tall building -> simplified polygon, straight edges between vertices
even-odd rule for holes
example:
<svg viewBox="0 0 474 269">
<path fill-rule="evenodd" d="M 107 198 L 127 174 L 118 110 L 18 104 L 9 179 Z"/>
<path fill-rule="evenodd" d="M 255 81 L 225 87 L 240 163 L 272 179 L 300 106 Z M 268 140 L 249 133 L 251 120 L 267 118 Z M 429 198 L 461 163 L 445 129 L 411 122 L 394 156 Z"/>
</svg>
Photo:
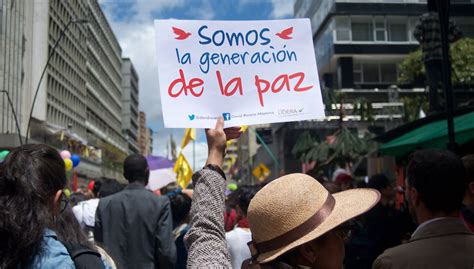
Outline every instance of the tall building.
<svg viewBox="0 0 474 269">
<path fill-rule="evenodd" d="M 102 176 L 104 170 L 118 171 L 121 163 L 131 148 L 137 151 L 136 140 L 138 101 L 138 77 L 130 60 L 124 60 L 124 69 L 130 69 L 126 76 L 129 81 L 122 81 L 122 50 L 97 0 L 41 0 L 23 1 L 5 0 L 0 2 L 1 13 L 0 42 L 0 85 L 10 96 L 18 116 L 21 133 L 25 137 L 30 112 L 38 83 L 42 77 L 34 107 L 29 135 L 29 142 L 47 143 L 59 149 L 69 149 L 84 156 L 79 169 L 86 175 Z M 2 92 L 0 96 L 0 147 L 18 147 L 17 130 L 11 107 L 7 102 L 7 96 Z M 123 134 L 123 121 L 129 122 L 131 126 L 127 128 L 136 137 Z M 123 109 L 123 92 L 128 93 L 128 101 Z M 131 110 L 132 116 L 122 112 Z"/>
<path fill-rule="evenodd" d="M 27 119 L 27 107 L 23 99 L 22 89 L 25 79 L 25 65 L 24 61 L 25 57 L 25 17 L 28 16 L 28 4 L 24 1 L 5 0 L 0 2 L 0 11 L 1 17 L 0 26 L 0 147 L 4 147 L 10 145 L 19 145 L 18 133 L 26 127 L 25 123 Z"/>
<path fill-rule="evenodd" d="M 89 12 L 88 17 L 89 23 L 87 41 L 87 118 L 86 126 L 87 130 L 88 140 L 96 141 L 100 139 L 104 140 L 124 152 L 128 152 L 128 144 L 122 133 L 122 73 L 121 48 L 97 1 L 98 0 L 89 0 L 88 3 Z"/>
<path fill-rule="evenodd" d="M 146 118 L 146 114 L 140 110 L 139 114 L 138 127 L 138 143 L 139 153 L 144 156 L 147 156 L 152 154 L 153 148 L 153 130 L 147 127 Z"/>
<path fill-rule="evenodd" d="M 138 140 L 138 96 L 139 92 L 138 81 L 138 76 L 132 63 L 129 58 L 122 58 L 122 63 L 122 129 L 126 139 L 128 142 L 128 149 L 129 153 L 138 153 L 139 151 L 137 140 Z"/>
<path fill-rule="evenodd" d="M 296 0 L 294 4 L 295 18 L 310 18 L 312 28 L 315 53 L 323 94 L 343 96 L 342 102 L 334 103 L 326 111 L 326 118 L 322 121 L 312 121 L 272 124 L 273 143 L 269 147 L 280 162 L 280 168 L 288 172 L 301 171 L 301 164 L 295 160 L 291 153 L 292 148 L 301 133 L 306 130 L 314 131 L 321 140 L 334 133 L 340 126 L 340 113 L 345 126 L 360 136 L 367 132 L 378 134 L 382 133 L 404 123 L 404 101 L 425 94 L 424 83 L 409 85 L 397 85 L 398 73 L 397 66 L 410 53 L 419 48 L 419 44 L 412 35 L 419 16 L 428 11 L 426 0 Z M 474 37 L 474 0 L 451 0 L 451 17 L 463 32 L 465 36 Z M 262 147 L 254 158 L 259 162 L 265 162 L 275 172 L 279 172 Z M 371 121 L 359 113 L 362 106 L 370 107 Z M 473 95 L 457 94 L 458 99 Z"/>
</svg>

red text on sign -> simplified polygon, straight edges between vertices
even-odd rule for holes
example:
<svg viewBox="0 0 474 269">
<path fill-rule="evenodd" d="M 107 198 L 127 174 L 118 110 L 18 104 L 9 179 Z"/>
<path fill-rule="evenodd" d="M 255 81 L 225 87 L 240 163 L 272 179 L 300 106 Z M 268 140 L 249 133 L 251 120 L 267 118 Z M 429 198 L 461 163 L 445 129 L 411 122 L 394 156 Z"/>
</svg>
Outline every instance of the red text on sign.
<svg viewBox="0 0 474 269">
<path fill-rule="evenodd" d="M 187 97 L 188 93 L 188 92 L 195 97 L 200 97 L 204 91 L 204 87 L 202 87 L 201 86 L 204 84 L 203 80 L 199 78 L 192 78 L 189 82 L 189 84 L 187 84 L 184 74 L 184 70 L 180 69 L 179 70 L 180 77 L 176 79 L 170 84 L 168 88 L 168 92 L 169 96 L 175 98 L 179 97 L 183 92 Z M 194 89 L 200 86 L 201 88 L 199 92 Z M 176 89 L 175 90 L 176 86 L 181 86 Z"/>
<path fill-rule="evenodd" d="M 274 93 L 277 93 L 284 89 L 290 92 L 292 88 L 296 92 L 303 92 L 311 89 L 314 86 L 302 86 L 306 75 L 302 72 L 298 72 L 293 74 L 287 75 L 289 74 L 282 74 L 277 77 L 271 82 L 262 78 L 257 75 L 255 77 L 255 83 L 259 97 L 260 105 L 264 107 L 263 95 L 270 90 Z"/>
<path fill-rule="evenodd" d="M 221 75 L 220 71 L 216 71 L 216 75 L 221 93 L 222 95 L 227 96 L 233 96 L 236 92 L 238 90 L 240 95 L 243 95 L 242 81 L 240 77 L 236 77 L 232 79 L 227 83 L 226 82 L 225 87 L 223 84 Z M 231 91 L 230 88 L 234 83 L 234 87 Z"/>
</svg>

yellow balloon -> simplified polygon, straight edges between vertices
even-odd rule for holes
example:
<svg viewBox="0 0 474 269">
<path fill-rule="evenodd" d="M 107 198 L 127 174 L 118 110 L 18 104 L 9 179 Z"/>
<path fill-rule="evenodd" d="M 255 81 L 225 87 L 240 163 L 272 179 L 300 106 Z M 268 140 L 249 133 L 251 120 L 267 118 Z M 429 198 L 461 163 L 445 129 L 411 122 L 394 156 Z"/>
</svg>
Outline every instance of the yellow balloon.
<svg viewBox="0 0 474 269">
<path fill-rule="evenodd" d="M 64 159 L 65 167 L 66 171 L 70 171 L 73 167 L 73 162 L 69 159 Z"/>
<path fill-rule="evenodd" d="M 70 197 L 71 193 L 71 191 L 67 188 L 66 187 L 63 191 L 63 193 L 67 196 L 65 197 Z"/>
</svg>

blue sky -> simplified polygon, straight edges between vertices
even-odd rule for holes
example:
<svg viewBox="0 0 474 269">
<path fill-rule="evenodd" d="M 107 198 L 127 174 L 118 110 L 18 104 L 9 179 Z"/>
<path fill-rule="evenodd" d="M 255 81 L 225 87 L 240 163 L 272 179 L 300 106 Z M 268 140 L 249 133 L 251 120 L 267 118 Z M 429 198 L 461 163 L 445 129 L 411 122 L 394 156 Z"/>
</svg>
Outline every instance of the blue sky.
<svg viewBox="0 0 474 269">
<path fill-rule="evenodd" d="M 148 126 L 154 130 L 154 155 L 165 156 L 167 141 L 171 133 L 179 146 L 185 129 L 164 129 L 159 94 L 157 74 L 157 63 L 155 57 L 153 19 L 170 19 L 235 20 L 257 20 L 289 18 L 293 16 L 293 0 L 98 0 L 122 48 L 122 57 L 130 57 L 139 76 L 140 104 L 140 110 L 146 112 Z M 196 168 L 204 164 L 207 153 L 204 131 L 198 129 L 196 148 Z M 192 148 L 188 146 L 183 152 L 192 165 Z"/>
</svg>

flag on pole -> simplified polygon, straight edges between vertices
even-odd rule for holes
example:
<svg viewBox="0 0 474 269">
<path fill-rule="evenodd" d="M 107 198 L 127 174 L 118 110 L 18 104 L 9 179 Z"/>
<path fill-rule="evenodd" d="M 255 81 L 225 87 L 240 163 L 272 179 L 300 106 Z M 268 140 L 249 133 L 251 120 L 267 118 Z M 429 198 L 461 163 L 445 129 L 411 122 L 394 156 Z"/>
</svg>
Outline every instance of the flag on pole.
<svg viewBox="0 0 474 269">
<path fill-rule="evenodd" d="M 181 145 L 181 150 L 188 144 L 190 140 L 195 140 L 196 138 L 196 132 L 195 128 L 186 128 L 183 139 Z"/>
<path fill-rule="evenodd" d="M 182 153 L 180 153 L 175 163 L 173 171 L 177 174 L 177 182 L 183 189 L 187 187 L 187 186 L 191 180 L 192 176 L 192 171 L 191 167 L 185 157 Z"/>
</svg>

